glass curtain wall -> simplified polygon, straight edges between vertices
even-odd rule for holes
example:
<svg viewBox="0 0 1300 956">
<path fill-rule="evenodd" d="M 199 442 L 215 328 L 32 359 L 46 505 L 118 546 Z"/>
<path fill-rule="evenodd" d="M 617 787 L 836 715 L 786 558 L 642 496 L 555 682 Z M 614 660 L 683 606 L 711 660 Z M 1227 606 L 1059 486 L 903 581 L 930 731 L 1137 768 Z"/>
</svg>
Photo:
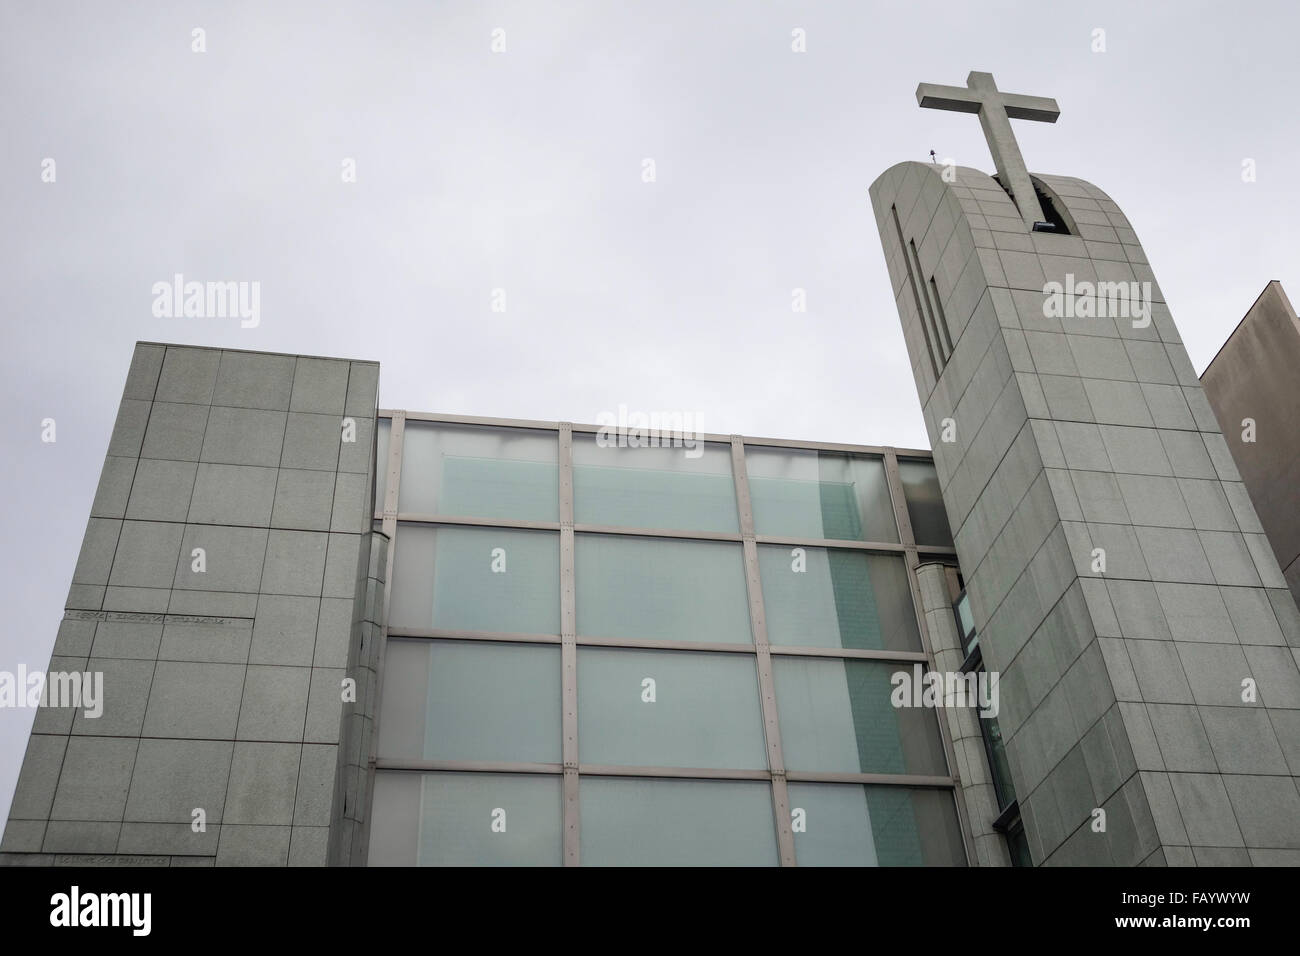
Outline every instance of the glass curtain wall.
<svg viewBox="0 0 1300 956">
<path fill-rule="evenodd" d="M 905 510 L 924 545 L 951 546 L 930 463 L 891 455 L 705 440 L 692 447 L 611 448 L 582 428 L 505 427 L 406 419 L 400 431 L 382 418 L 377 438 L 384 477 L 390 445 L 400 466 L 392 556 L 369 842 L 370 865 L 561 865 L 572 848 L 589 865 L 962 865 L 966 859 L 938 717 L 932 709 L 896 707 L 890 702 L 895 676 L 926 664 L 908 560 L 917 543 L 901 535 L 895 509 Z M 576 737 L 576 775 L 564 775 L 568 733 Z M 566 833 L 565 804 L 577 805 L 575 833 Z M 383 477 L 376 488 L 376 519 L 382 519 Z"/>
</svg>

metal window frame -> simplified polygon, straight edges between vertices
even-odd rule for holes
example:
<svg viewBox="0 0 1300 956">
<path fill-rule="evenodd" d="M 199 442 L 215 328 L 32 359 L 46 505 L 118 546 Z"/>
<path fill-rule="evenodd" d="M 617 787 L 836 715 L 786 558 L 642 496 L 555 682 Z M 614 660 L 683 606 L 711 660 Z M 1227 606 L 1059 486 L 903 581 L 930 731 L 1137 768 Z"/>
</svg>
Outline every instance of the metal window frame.
<svg viewBox="0 0 1300 956">
<path fill-rule="evenodd" d="M 933 462 L 930 450 L 713 434 L 689 437 L 729 446 L 740 533 L 578 524 L 574 523 L 572 436 L 599 433 L 600 425 L 378 409 L 377 420 L 390 420 L 386 491 L 383 505 L 373 513 L 388 538 L 388 569 L 384 593 L 385 619 L 378 659 L 374 721 L 368 765 L 368 807 L 372 807 L 375 775 L 380 772 L 450 772 L 550 774 L 563 777 L 563 865 L 580 865 L 581 832 L 579 786 L 583 775 L 656 778 L 769 781 L 771 787 L 780 866 L 797 866 L 790 816 L 788 782 L 825 783 L 947 790 L 954 799 L 967 864 L 976 859 L 949 732 L 942 720 L 938 722 L 949 775 L 793 771 L 785 769 L 771 657 L 833 658 L 933 664 L 933 651 L 921 606 L 916 571 L 920 556 L 956 558 L 954 548 L 916 544 L 898 466 L 899 458 Z M 577 732 L 577 648 L 581 646 L 750 654 L 755 659 L 769 768 L 746 770 L 579 763 Z M 447 640 L 560 645 L 562 668 L 562 763 L 409 760 L 382 756 L 378 753 L 380 710 L 388 640 Z M 745 568 L 752 642 L 741 644 L 579 636 L 576 631 L 576 534 L 605 534 L 740 543 Z M 388 627 L 397 533 L 402 524 L 482 527 L 556 532 L 560 537 L 561 634 L 537 634 Z M 921 651 L 891 651 L 768 644 L 758 558 L 758 545 L 780 545 L 861 551 L 902 557 L 921 644 Z M 556 432 L 560 521 L 552 522 L 399 512 L 405 426 L 407 422 L 537 430 Z M 879 459 L 884 467 L 899 542 L 814 539 L 756 534 L 745 459 L 746 445 L 857 455 Z M 370 815 L 366 814 L 364 849 L 368 851 Z"/>
</svg>

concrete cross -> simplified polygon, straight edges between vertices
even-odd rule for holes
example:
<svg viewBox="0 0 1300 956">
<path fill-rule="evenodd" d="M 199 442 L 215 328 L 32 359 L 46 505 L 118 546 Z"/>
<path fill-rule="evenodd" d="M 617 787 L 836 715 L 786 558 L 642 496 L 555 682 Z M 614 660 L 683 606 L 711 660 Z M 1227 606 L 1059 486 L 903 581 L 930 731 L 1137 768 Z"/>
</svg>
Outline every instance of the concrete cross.
<svg viewBox="0 0 1300 956">
<path fill-rule="evenodd" d="M 1033 230 L 1035 224 L 1046 220 L 1034 189 L 1010 124 L 1010 119 L 1026 119 L 1054 123 L 1061 113 L 1055 99 L 1000 92 L 997 88 L 992 74 L 972 71 L 968 76 L 966 88 L 923 83 L 917 87 L 917 99 L 920 107 L 971 113 L 978 113 L 1001 183 L 1010 193 L 1028 227 Z"/>
</svg>

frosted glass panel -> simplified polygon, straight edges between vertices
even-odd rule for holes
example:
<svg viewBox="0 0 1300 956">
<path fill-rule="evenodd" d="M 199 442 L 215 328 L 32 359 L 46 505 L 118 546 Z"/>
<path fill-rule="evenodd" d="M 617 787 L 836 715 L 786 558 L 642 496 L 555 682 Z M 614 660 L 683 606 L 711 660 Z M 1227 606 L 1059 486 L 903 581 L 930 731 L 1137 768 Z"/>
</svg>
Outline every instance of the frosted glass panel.
<svg viewBox="0 0 1300 956">
<path fill-rule="evenodd" d="M 578 534 L 576 540 L 577 633 L 587 636 L 727 643 L 752 642 L 742 546 L 734 543 L 626 536 Z"/>
<path fill-rule="evenodd" d="M 818 783 L 789 783 L 790 811 L 802 810 L 805 830 L 793 833 L 798 866 L 965 866 L 965 854 L 950 791 Z"/>
<path fill-rule="evenodd" d="M 934 709 L 921 707 L 895 708 L 891 701 L 891 675 L 901 670 L 911 678 L 912 664 L 854 660 L 814 659 L 778 656 L 773 665 L 784 758 L 788 769 L 808 771 L 946 775 L 947 770 Z"/>
<path fill-rule="evenodd" d="M 595 764 L 689 767 L 719 769 L 762 769 L 767 767 L 754 656 L 747 654 L 631 650 L 582 647 L 578 648 L 579 744 L 581 762 Z"/>
<path fill-rule="evenodd" d="M 426 526 L 402 523 L 396 537 L 389 613 L 391 626 L 522 633 L 559 634 L 559 534 L 554 532 L 447 526 Z"/>
<path fill-rule="evenodd" d="M 399 510 L 406 513 L 545 521 L 558 521 L 558 440 L 554 432 L 523 429 L 431 424 L 408 421 L 404 431 L 402 477 L 399 496 Z"/>
<path fill-rule="evenodd" d="M 595 434 L 574 434 L 573 441 L 575 519 L 578 523 L 626 527 L 738 533 L 739 529 L 729 447 L 718 443 L 702 444 L 692 451 L 682 448 L 623 448 L 598 446 Z"/>
<path fill-rule="evenodd" d="M 746 463 L 757 534 L 787 537 L 899 542 L 882 461 L 832 452 L 762 446 L 746 446 Z"/>
<path fill-rule="evenodd" d="M 378 755 L 389 758 L 560 763 L 561 759 L 560 649 L 554 646 L 456 641 L 427 641 L 392 639 L 387 645 Z"/>
<path fill-rule="evenodd" d="M 766 782 L 583 777 L 579 789 L 582 826 L 581 853 L 583 865 L 606 866 L 775 866 L 778 862 L 770 784 Z"/>
<path fill-rule="evenodd" d="M 836 647 L 881 650 L 920 651 L 921 646 L 905 568 L 902 558 L 847 550 L 759 545 L 758 554 L 769 641 L 773 645 Z"/>
<path fill-rule="evenodd" d="M 381 771 L 375 777 L 369 857 L 370 866 L 559 866 L 562 862 L 562 778 L 558 775 L 475 773 L 422 773 Z"/>
<path fill-rule="evenodd" d="M 899 471 L 915 540 L 918 544 L 953 547 L 953 539 L 941 493 L 935 467 L 932 462 L 911 460 L 899 460 Z"/>
</svg>

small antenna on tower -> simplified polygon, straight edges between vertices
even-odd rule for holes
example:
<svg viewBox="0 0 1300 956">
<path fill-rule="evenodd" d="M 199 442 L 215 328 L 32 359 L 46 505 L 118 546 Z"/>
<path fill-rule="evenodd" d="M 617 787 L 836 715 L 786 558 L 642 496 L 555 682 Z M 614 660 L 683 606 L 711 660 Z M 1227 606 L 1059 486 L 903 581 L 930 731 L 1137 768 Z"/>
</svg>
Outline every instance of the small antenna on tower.
<svg viewBox="0 0 1300 956">
<path fill-rule="evenodd" d="M 933 163 L 937 163 L 936 154 L 936 150 L 930 150 L 930 155 Z"/>
</svg>

